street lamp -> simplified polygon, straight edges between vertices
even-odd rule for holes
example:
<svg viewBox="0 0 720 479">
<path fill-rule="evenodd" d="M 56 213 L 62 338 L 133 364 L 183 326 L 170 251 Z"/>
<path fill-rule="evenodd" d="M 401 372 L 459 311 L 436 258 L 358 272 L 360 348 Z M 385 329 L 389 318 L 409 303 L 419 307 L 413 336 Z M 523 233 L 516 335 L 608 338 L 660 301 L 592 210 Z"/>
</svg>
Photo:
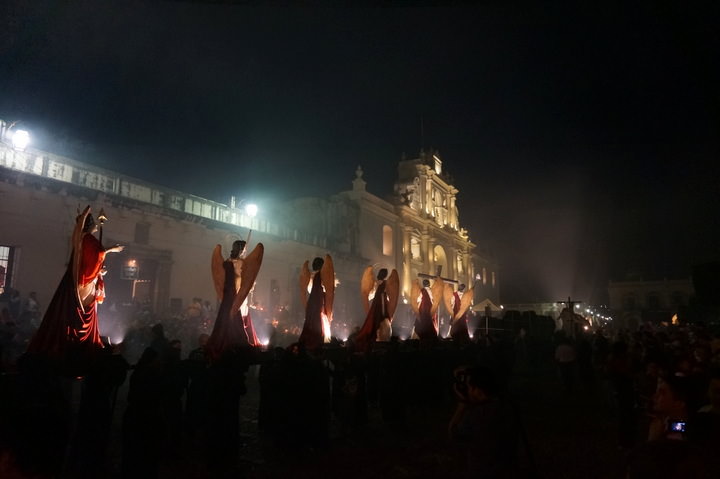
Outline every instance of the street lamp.
<svg viewBox="0 0 720 479">
<path fill-rule="evenodd" d="M 30 141 L 29 133 L 25 130 L 16 130 L 12 135 L 12 141 L 13 147 L 17 150 L 22 151 L 26 148 Z"/>
<path fill-rule="evenodd" d="M 13 130 L 14 126 L 19 122 L 17 121 L 8 124 L 7 122 L 0 120 L 0 141 L 8 143 L 15 149 L 19 151 L 23 151 L 27 147 L 30 142 L 30 136 L 27 130 Z"/>
<path fill-rule="evenodd" d="M 257 214 L 258 210 L 258 206 L 254 203 L 250 203 L 245 206 L 245 211 L 248 216 L 252 218 L 254 218 Z"/>
</svg>

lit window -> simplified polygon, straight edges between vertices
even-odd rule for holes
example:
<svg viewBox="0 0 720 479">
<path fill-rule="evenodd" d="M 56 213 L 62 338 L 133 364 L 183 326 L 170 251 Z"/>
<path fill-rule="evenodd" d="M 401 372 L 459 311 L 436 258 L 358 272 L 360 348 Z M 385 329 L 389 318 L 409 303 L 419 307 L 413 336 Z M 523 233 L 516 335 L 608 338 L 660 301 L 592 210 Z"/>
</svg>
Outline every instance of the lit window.
<svg viewBox="0 0 720 479">
<path fill-rule="evenodd" d="M 492 287 L 495 287 L 496 285 L 496 276 L 495 272 L 493 272 L 491 273 L 492 277 Z"/>
<path fill-rule="evenodd" d="M 411 239 L 411 255 L 412 259 L 420 259 L 421 255 L 420 244 L 420 239 L 414 236 Z"/>
<path fill-rule="evenodd" d="M 482 277 L 483 285 L 486 285 L 487 283 L 487 276 L 486 269 L 487 268 L 483 267 L 482 272 Z"/>
<path fill-rule="evenodd" d="M 393 253 L 393 231 L 391 226 L 385 225 L 383 228 L 383 255 L 387 256 L 391 256 Z"/>
</svg>

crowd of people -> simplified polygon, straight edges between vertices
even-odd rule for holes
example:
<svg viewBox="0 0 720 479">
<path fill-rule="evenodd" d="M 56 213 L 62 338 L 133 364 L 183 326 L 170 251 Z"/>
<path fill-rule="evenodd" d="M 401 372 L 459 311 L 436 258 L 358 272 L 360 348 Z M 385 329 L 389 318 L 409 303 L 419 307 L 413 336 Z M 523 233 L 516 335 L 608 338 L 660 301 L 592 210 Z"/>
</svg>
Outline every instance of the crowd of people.
<svg viewBox="0 0 720 479">
<path fill-rule="evenodd" d="M 450 436 L 467 450 L 467 470 L 489 477 L 513 477 L 501 474 L 518 473 L 518 456 L 532 453 L 517 414 L 504 394 L 512 374 L 554 357 L 558 368 L 558 383 L 570 398 L 587 387 L 606 392 L 617 417 L 617 445 L 626 456 L 629 477 L 649 477 L 647 471 L 662 464 L 665 478 L 674 467 L 686 477 L 700 477 L 713 462 L 720 435 L 720 336 L 702 325 L 657 327 L 646 325 L 636 331 L 603 331 L 571 337 L 557 332 L 553 343 L 528 337 L 523 330 L 514 335 L 483 335 L 479 330 L 468 343 L 442 339 L 428 345 L 416 340 L 375 343 L 371 351 L 354 352 L 352 336 L 345 344 L 335 339 L 318 351 L 308 351 L 298 342 L 282 348 L 232 350 L 213 368 L 207 357 L 208 334 L 194 327 L 191 333 L 180 326 L 184 319 L 151 324 L 153 317 L 140 310 L 122 345 L 107 346 L 82 381 L 82 397 L 76 412 L 68 399 L 68 384 L 38 358 L 18 355 L 16 373 L 3 375 L 2 397 L 8 399 L 1 429 L 3 454 L 10 454 L 18 469 L 43 477 L 99 477 L 113 467 L 108 457 L 118 393 L 127 381 L 127 407 L 122 413 L 121 473 L 123 477 L 157 477 L 162 461 L 173 461 L 188 443 L 202 451 L 208 468 L 221 476 L 237 466 L 240 439 L 237 403 L 226 399 L 244 395 L 248 368 L 259 364 L 258 430 L 274 449 L 308 453 L 328 446 L 334 434 L 351 435 L 369 421 L 368 411 L 375 408 L 388 428 L 402 428 L 412 417 L 415 406 L 458 403 L 458 409 L 450 421 Z"/>
<path fill-rule="evenodd" d="M 720 450 L 720 335 L 703 324 L 677 326 L 646 323 L 637 330 L 596 331 L 593 335 L 581 336 L 573 340 L 560 333 L 556 338 L 555 358 L 561 380 L 567 394 L 573 394 L 576 389 L 603 385 L 617 419 L 617 446 L 628 455 L 628 471 L 631 477 L 700 477 L 718 468 L 715 451 Z M 649 458 L 664 456 L 662 461 Z"/>
<path fill-rule="evenodd" d="M 392 335 L 392 321 L 399 292 L 397 271 L 365 269 L 362 292 L 367 317 L 344 342 L 332 336 L 333 296 L 336 280 L 330 255 L 302 266 L 301 291 L 306 318 L 287 347 L 279 347 L 277 332 L 261 342 L 256 332 L 248 297 L 262 263 L 264 247 L 260 243 L 246 256 L 246 241 L 236 240 L 227 259 L 218 244 L 213 254 L 213 277 L 220 302 L 216 312 L 209 302 L 195 297 L 181 316 L 159 320 L 146 305 L 120 312 L 114 304 L 104 311 L 105 329 L 116 337 L 100 337 L 98 307 L 104 300 L 104 254 L 123 250 L 120 245 L 105 249 L 94 235 L 98 228 L 88 207 L 76 218 L 72 253 L 66 272 L 43 315 L 35 293 L 23 299 L 17 291 L 6 291 L 0 326 L 1 396 L 5 401 L 0 412 L 0 475 L 11 477 L 107 477 L 113 469 L 109 456 L 115 415 L 122 414 L 119 471 L 122 478 L 159 477 L 162 464 L 182 461 L 183 450 L 199 451 L 206 477 L 232 477 L 243 472 L 240 467 L 240 402 L 247 389 L 247 370 L 256 365 L 259 392 L 258 429 L 266 445 L 284 454 L 313 456 L 339 437 L 351 437 L 366 426 L 374 409 L 389 430 L 401 430 L 430 412 L 456 403 L 455 412 L 449 420 L 449 436 L 466 455 L 465 466 L 455 471 L 483 477 L 514 477 L 519 474 L 536 474 L 531 445 L 520 414 L 508 395 L 513 373 L 532 371 L 546 360 L 555 359 L 559 384 L 570 399 L 581 390 L 607 391 L 608 402 L 616 414 L 618 448 L 627 458 L 625 472 L 631 477 L 650 477 L 661 470 L 665 477 L 699 477 L 716 465 L 713 452 L 720 446 L 720 336 L 703 325 L 644 325 L 637 330 L 557 331 L 552 338 L 529 338 L 524 329 L 499 333 L 468 330 L 467 309 L 472 295 L 460 284 L 457 291 L 438 277 L 413 285 L 415 321 L 410 341 Z M 453 316 L 450 339 L 440 338 L 438 309 L 442 300 Z M 123 412 L 116 410 L 119 392 L 127 380 L 127 398 Z"/>
</svg>

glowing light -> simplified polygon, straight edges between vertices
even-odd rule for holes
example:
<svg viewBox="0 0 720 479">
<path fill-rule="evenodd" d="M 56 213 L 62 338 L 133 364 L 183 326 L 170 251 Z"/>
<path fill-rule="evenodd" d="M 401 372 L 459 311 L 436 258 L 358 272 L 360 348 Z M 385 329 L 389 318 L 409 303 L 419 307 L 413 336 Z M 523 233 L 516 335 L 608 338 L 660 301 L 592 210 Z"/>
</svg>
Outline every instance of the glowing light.
<svg viewBox="0 0 720 479">
<path fill-rule="evenodd" d="M 245 211 L 247 215 L 251 217 L 251 218 L 256 216 L 258 211 L 258 207 L 256 204 L 250 203 L 245 206 Z"/>
<path fill-rule="evenodd" d="M 575 306 L 576 309 L 579 309 L 580 307 L 579 303 L 578 305 L 577 303 Z"/>
<path fill-rule="evenodd" d="M 584 328 L 583 329 L 586 331 L 590 328 L 586 325 L 582 327 Z"/>
<path fill-rule="evenodd" d="M 16 130 L 12 137 L 12 143 L 14 148 L 18 150 L 24 150 L 30 142 L 30 137 L 28 132 L 24 130 Z"/>
<path fill-rule="evenodd" d="M 504 306 L 502 305 L 500 305 L 500 309 L 504 309 Z"/>
<path fill-rule="evenodd" d="M 408 299 L 405 297 L 403 297 L 403 302 L 404 304 L 408 304 Z"/>
<path fill-rule="evenodd" d="M 127 265 L 130 267 L 136 267 L 137 265 L 137 263 L 135 259 L 132 259 L 128 261 Z"/>
</svg>

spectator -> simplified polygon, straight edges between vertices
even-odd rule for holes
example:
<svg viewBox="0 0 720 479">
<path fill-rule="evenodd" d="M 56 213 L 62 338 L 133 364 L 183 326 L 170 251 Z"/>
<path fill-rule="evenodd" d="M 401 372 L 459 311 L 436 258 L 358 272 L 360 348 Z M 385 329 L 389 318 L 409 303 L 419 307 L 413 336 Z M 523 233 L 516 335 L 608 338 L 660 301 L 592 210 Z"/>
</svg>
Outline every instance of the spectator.
<svg viewBox="0 0 720 479">
<path fill-rule="evenodd" d="M 519 429 L 515 415 L 509 403 L 501 397 L 499 384 L 492 372 L 487 368 L 478 368 L 458 369 L 455 374 L 456 381 L 454 388 L 458 401 L 455 413 L 449 424 L 449 430 L 451 438 L 465 445 L 466 451 L 468 477 L 496 478 L 514 476 L 519 439 Z"/>
<path fill-rule="evenodd" d="M 562 338 L 555 350 L 555 359 L 558 365 L 560 375 L 566 392 L 570 393 L 574 390 L 575 376 L 575 370 L 576 356 L 575 349 L 568 338 Z"/>
</svg>

